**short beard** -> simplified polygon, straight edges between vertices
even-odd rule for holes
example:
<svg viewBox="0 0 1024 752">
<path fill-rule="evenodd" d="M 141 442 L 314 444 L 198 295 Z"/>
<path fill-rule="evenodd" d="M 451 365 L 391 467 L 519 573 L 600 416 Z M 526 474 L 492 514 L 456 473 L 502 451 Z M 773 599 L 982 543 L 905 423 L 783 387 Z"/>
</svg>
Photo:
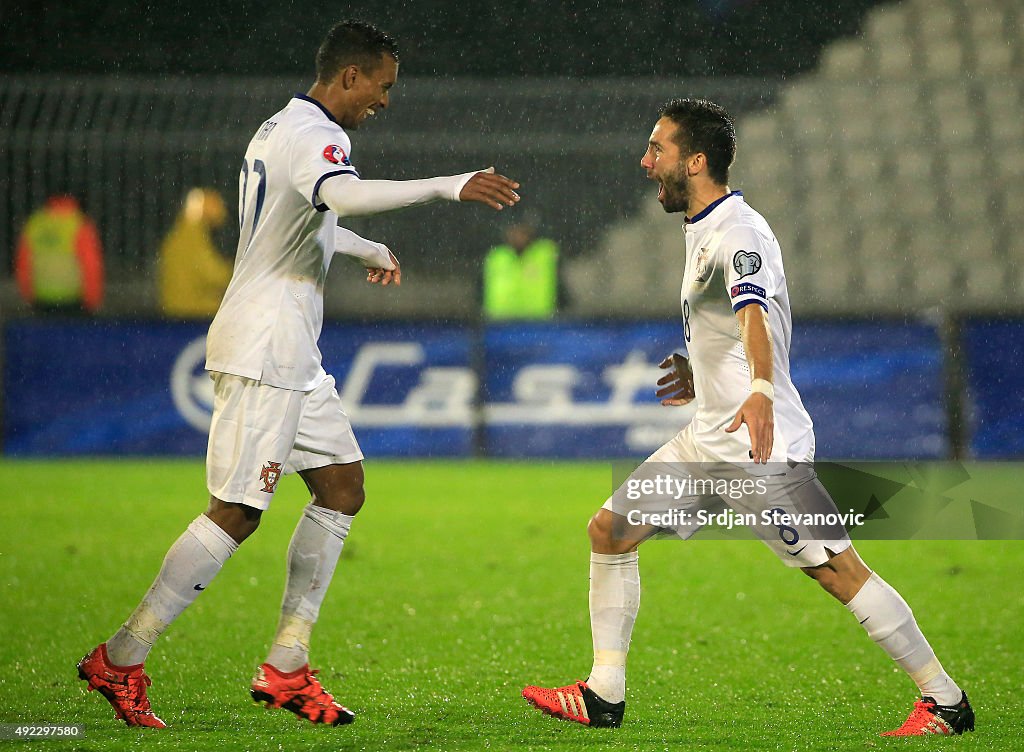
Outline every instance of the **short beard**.
<svg viewBox="0 0 1024 752">
<path fill-rule="evenodd" d="M 688 212 L 690 202 L 690 181 L 683 164 L 679 164 L 676 169 L 663 180 L 664 193 L 663 208 L 666 213 Z"/>
</svg>

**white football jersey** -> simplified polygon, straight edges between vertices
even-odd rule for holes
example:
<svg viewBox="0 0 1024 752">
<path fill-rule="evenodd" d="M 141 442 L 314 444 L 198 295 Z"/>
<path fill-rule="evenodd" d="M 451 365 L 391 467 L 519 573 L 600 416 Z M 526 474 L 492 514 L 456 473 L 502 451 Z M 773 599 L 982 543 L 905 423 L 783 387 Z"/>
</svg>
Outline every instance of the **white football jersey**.
<svg viewBox="0 0 1024 752">
<path fill-rule="evenodd" d="M 780 246 L 765 219 L 746 204 L 740 191 L 735 191 L 709 205 L 685 224 L 686 263 L 681 294 L 684 336 L 694 377 L 696 410 L 692 425 L 694 438 L 706 454 L 726 462 L 749 462 L 750 439 L 745 425 L 732 434 L 724 432 L 750 393 L 751 377 L 735 313 L 746 304 L 756 304 L 766 309 L 772 338 L 775 432 L 771 462 L 813 461 L 814 439 L 812 422 L 790 377 L 789 358 L 792 329 L 790 306 Z"/>
<path fill-rule="evenodd" d="M 287 106 L 262 124 L 248 145 L 239 180 L 239 212 L 240 234 L 233 275 L 208 335 L 206 369 L 258 380 L 267 385 L 308 392 L 325 378 L 318 344 L 323 318 L 323 290 L 328 268 L 334 252 L 337 217 L 318 196 L 324 180 L 339 174 L 358 174 L 350 162 L 351 146 L 348 136 L 324 107 L 306 96 L 296 95 Z"/>
</svg>

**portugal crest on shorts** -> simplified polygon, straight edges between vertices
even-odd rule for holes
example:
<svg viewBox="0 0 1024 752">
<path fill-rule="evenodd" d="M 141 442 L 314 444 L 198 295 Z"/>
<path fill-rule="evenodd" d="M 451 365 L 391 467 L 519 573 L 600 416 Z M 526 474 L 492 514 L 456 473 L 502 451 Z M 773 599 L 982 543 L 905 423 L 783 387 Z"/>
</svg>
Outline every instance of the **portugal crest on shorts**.
<svg viewBox="0 0 1024 752">
<path fill-rule="evenodd" d="M 260 490 L 267 493 L 273 493 L 282 474 L 282 463 L 269 461 L 264 464 L 261 472 L 260 479 L 263 483 L 263 488 Z"/>
</svg>

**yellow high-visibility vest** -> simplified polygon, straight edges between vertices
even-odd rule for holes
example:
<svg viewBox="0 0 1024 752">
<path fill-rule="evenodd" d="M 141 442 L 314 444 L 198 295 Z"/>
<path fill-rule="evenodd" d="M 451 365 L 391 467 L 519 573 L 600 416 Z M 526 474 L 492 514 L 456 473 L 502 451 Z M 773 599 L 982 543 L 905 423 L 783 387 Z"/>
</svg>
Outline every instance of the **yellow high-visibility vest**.
<svg viewBox="0 0 1024 752">
<path fill-rule="evenodd" d="M 556 313 L 558 290 L 558 247 L 554 241 L 547 239 L 537 239 L 519 254 L 511 246 L 503 245 L 493 248 L 486 257 L 484 269 L 484 312 L 488 319 L 549 319 Z"/>
<path fill-rule="evenodd" d="M 65 304 L 78 302 L 82 296 L 82 275 L 77 255 L 76 238 L 83 224 L 82 215 L 77 212 L 55 212 L 44 210 L 33 214 L 27 222 L 24 231 L 24 238 L 31 252 L 32 284 L 37 302 L 49 304 Z"/>
</svg>

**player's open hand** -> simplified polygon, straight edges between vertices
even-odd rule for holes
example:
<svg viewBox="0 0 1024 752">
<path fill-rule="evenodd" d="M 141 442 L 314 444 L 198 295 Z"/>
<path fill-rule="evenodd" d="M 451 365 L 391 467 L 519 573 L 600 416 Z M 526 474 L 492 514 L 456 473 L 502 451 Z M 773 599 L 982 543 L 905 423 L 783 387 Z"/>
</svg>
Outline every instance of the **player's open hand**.
<svg viewBox="0 0 1024 752">
<path fill-rule="evenodd" d="M 485 204 L 497 210 L 502 210 L 505 206 L 512 207 L 521 199 L 516 192 L 520 184 L 500 174 L 496 174 L 493 167 L 472 176 L 462 189 L 459 195 L 459 201 L 473 201 Z"/>
<path fill-rule="evenodd" d="M 725 431 L 731 433 L 739 429 L 743 422 L 747 424 L 751 445 L 750 457 L 754 460 L 755 464 L 767 464 L 773 448 L 774 432 L 773 401 L 759 391 L 751 394 L 741 406 L 732 423 Z"/>
<path fill-rule="evenodd" d="M 674 352 L 662 361 L 658 367 L 668 369 L 668 373 L 663 376 L 657 381 L 657 385 L 663 388 L 656 390 L 656 396 L 661 399 L 661 404 L 667 406 L 680 406 L 689 403 L 695 396 L 693 377 L 687 357 Z"/>
<path fill-rule="evenodd" d="M 380 283 L 383 287 L 393 282 L 396 286 L 400 286 L 401 282 L 401 271 L 399 263 L 396 257 L 389 249 L 388 252 L 395 269 L 390 270 L 379 268 L 367 268 L 367 281 L 372 284 Z"/>
</svg>

